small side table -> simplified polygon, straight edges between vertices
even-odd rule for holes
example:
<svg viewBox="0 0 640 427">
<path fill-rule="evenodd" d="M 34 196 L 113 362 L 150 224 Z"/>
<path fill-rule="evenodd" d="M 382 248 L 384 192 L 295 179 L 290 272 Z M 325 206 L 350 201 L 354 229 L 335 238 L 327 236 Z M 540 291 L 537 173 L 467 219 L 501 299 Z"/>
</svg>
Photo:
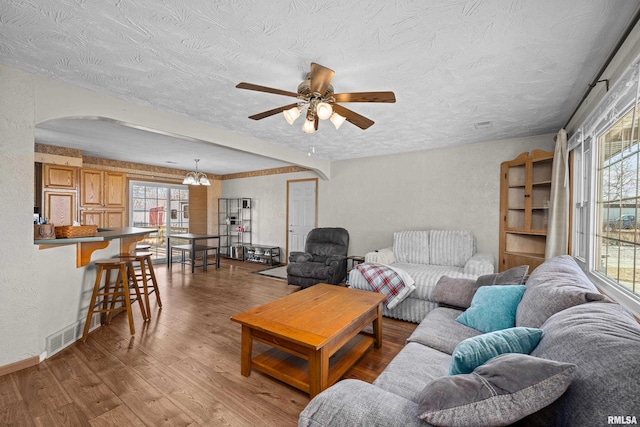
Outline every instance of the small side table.
<svg viewBox="0 0 640 427">
<path fill-rule="evenodd" d="M 355 267 L 357 265 L 364 262 L 365 260 L 364 256 L 357 256 L 353 255 L 347 257 L 347 270 L 349 271 Z"/>
<path fill-rule="evenodd" d="M 348 288 L 349 285 L 349 274 L 352 269 L 357 265 L 364 262 L 365 260 L 364 256 L 360 256 L 352 255 L 351 256 L 347 256 L 347 274 L 345 279 L 345 283 Z"/>
</svg>

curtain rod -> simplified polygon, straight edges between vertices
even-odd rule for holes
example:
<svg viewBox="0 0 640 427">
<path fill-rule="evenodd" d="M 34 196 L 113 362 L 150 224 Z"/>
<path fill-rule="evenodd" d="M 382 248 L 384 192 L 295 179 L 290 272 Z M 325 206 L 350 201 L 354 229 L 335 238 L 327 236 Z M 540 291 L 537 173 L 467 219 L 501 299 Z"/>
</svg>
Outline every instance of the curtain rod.
<svg viewBox="0 0 640 427">
<path fill-rule="evenodd" d="M 638 7 L 629 25 L 626 29 L 603 65 L 600 69 L 595 78 L 588 84 L 588 88 L 569 118 L 563 127 L 565 130 L 573 118 L 592 90 L 599 82 L 604 81 L 600 79 L 609 65 L 633 29 L 640 19 L 640 7 Z M 607 79 L 607 91 L 608 89 L 609 83 Z"/>
</svg>

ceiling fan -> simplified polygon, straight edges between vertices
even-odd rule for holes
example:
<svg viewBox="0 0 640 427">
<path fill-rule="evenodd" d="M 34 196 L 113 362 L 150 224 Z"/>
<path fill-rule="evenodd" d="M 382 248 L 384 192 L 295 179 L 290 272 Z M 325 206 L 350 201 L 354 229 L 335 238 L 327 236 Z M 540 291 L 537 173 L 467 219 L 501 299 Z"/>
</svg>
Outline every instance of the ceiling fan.
<svg viewBox="0 0 640 427">
<path fill-rule="evenodd" d="M 297 102 L 249 116 L 250 119 L 259 120 L 283 112 L 288 123 L 292 124 L 301 114 L 301 109 L 307 105 L 306 119 L 302 129 L 307 133 L 312 133 L 317 130 L 319 120 L 330 119 L 337 130 L 345 120 L 364 130 L 373 125 L 373 121 L 337 103 L 356 102 L 376 102 L 395 103 L 395 94 L 391 91 L 377 92 L 335 93 L 331 81 L 334 75 L 334 71 L 317 63 L 311 63 L 310 71 L 307 75 L 305 80 L 298 85 L 297 92 L 292 92 L 244 82 L 238 83 L 237 88 L 269 93 L 298 98 Z"/>
</svg>

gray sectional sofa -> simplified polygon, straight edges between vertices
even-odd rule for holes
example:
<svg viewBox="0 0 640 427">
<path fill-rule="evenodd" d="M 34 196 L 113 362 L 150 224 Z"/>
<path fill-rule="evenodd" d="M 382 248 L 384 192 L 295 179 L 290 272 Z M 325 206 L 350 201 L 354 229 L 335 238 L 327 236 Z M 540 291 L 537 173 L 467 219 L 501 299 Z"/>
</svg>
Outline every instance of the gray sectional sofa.
<svg viewBox="0 0 640 427">
<path fill-rule="evenodd" d="M 489 254 L 476 253 L 476 245 L 475 236 L 470 231 L 448 230 L 410 230 L 394 232 L 392 247 L 365 254 L 365 264 L 358 267 L 365 267 L 367 263 L 376 263 L 390 266 L 405 272 L 413 279 L 415 288 L 407 297 L 391 309 L 383 307 L 383 316 L 419 323 L 436 304 L 431 298 L 432 291 L 441 276 L 474 279 L 481 275 L 494 273 L 494 258 Z M 359 269 L 354 267 L 349 274 L 349 286 L 356 289 L 371 291 L 371 287 Z"/>
<path fill-rule="evenodd" d="M 442 279 L 434 291 L 439 307 L 431 310 L 409 338 L 406 345 L 372 384 L 352 379 L 340 381 L 311 400 L 299 417 L 299 426 L 405 426 L 452 425 L 593 426 L 640 422 L 640 324 L 620 306 L 601 295 L 570 256 L 560 256 L 546 261 L 531 274 L 523 287 L 517 283 L 523 271 L 519 269 L 482 277 L 477 282 L 467 279 Z M 455 319 L 464 312 L 470 314 L 487 291 L 523 288 L 523 292 L 513 314 L 514 327 L 485 333 L 460 323 Z M 489 345 L 479 353 L 488 352 L 462 373 L 450 375 L 452 368 L 470 354 L 464 353 L 465 345 L 478 342 Z M 517 349 L 496 339 L 515 331 L 527 335 L 529 348 Z"/>
</svg>

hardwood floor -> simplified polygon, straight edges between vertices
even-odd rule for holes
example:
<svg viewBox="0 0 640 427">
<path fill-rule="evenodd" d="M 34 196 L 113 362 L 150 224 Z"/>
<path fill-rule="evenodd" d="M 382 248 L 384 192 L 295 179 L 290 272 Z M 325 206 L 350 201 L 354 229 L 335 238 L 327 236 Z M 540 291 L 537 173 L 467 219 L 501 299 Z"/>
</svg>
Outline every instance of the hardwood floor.
<svg viewBox="0 0 640 427">
<path fill-rule="evenodd" d="M 281 280 L 251 273 L 266 267 L 254 264 L 223 260 L 220 270 L 197 271 L 193 274 L 176 264 L 171 272 L 163 265 L 154 265 L 158 279 L 163 305 L 162 311 L 152 302 L 152 320 L 143 325 L 137 304 L 134 309 L 136 336 L 130 336 L 126 315 L 118 315 L 110 325 L 101 327 L 90 333 L 86 343 L 78 341 L 36 366 L 0 377 L 0 426 L 218 426 L 295 426 L 299 414 L 309 401 L 309 395 L 255 371 L 248 378 L 240 375 L 240 325 L 229 320 L 231 315 L 294 292 L 298 289 Z M 372 382 L 398 352 L 417 325 L 405 322 L 383 318 L 383 348 L 370 350 L 344 377 Z M 268 348 L 258 343 L 254 343 L 254 355 Z"/>
</svg>

